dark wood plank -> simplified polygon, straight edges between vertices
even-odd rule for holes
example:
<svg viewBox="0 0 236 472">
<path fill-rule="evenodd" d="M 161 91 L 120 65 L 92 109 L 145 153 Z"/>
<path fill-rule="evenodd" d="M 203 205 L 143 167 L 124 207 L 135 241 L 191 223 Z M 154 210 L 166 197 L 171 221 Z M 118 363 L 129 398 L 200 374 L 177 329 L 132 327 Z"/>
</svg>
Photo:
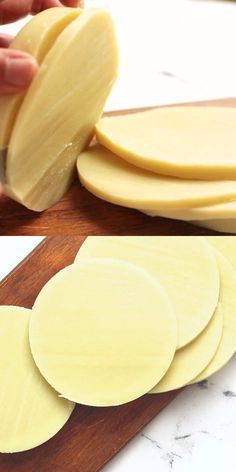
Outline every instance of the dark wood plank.
<svg viewBox="0 0 236 472">
<path fill-rule="evenodd" d="M 118 407 L 100 408 L 95 408 L 78 405 L 67 423 L 57 435 L 46 443 L 30 451 L 14 454 L 0 454 L 0 472 L 97 472 L 112 457 L 146 424 L 168 404 L 179 393 L 175 391 L 170 393 L 157 395 L 146 395 L 133 402 Z M 84 237 L 54 236 L 46 239 L 14 270 L 0 283 L 0 304 L 13 304 L 31 308 L 38 293 L 43 286 L 54 274 L 67 265 L 73 263 L 77 251 L 84 240 Z"/>
<path fill-rule="evenodd" d="M 140 212 L 117 206 L 102 201 L 92 195 L 76 181 L 68 193 L 54 206 L 50 209 L 40 214 L 28 210 L 4 196 L 0 197 L 0 235 L 46 235 L 67 234 L 74 235 L 78 234 L 83 235 L 108 235 L 123 234 L 132 235 L 136 234 L 151 235 L 163 235 L 167 234 L 190 235 L 215 234 L 209 230 L 196 227 L 188 223 L 162 218 L 151 218 L 140 213 Z M 197 105 L 212 106 L 219 106 L 236 107 L 236 98 L 203 102 L 198 102 Z M 146 109 L 136 109 L 109 113 L 109 115 L 132 113 Z"/>
</svg>

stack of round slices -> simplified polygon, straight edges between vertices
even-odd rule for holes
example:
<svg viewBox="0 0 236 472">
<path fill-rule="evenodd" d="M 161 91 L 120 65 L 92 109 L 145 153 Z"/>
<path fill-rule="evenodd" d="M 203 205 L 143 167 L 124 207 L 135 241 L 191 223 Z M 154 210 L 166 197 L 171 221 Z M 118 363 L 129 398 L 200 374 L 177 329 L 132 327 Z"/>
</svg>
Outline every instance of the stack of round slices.
<svg viewBox="0 0 236 472">
<path fill-rule="evenodd" d="M 147 393 L 154 394 L 180 388 L 191 383 L 200 381 L 213 374 L 225 365 L 236 351 L 236 242 L 235 238 L 199 237 L 88 237 L 80 248 L 74 263 L 59 272 L 49 280 L 38 295 L 32 309 L 9 306 L 0 306 L 0 377 L 2 401 L 0 407 L 0 452 L 14 452 L 30 449 L 50 439 L 67 421 L 76 403 L 99 407 L 118 405 L 131 401 Z"/>
<path fill-rule="evenodd" d="M 90 192 L 103 199 L 116 204 L 137 209 L 149 215 L 183 220 L 218 231 L 236 233 L 236 148 L 235 144 L 236 122 L 236 110 L 232 108 L 212 106 L 176 106 L 154 109 L 146 112 L 101 118 L 96 127 L 97 144 L 79 156 L 77 164 L 80 181 Z"/>
</svg>

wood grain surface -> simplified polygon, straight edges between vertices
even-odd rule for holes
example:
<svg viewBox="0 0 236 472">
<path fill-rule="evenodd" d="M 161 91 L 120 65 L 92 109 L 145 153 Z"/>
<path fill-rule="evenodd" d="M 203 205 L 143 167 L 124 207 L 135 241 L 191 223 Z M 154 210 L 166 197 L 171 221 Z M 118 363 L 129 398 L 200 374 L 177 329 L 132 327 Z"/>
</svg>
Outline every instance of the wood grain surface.
<svg viewBox="0 0 236 472">
<path fill-rule="evenodd" d="M 69 421 L 56 436 L 44 444 L 30 451 L 13 454 L 0 454 L 0 472 L 95 472 L 101 469 L 106 462 L 113 456 L 146 424 L 177 396 L 178 390 L 167 394 L 145 395 L 137 400 L 118 407 L 96 408 L 77 405 Z M 79 248 L 85 238 L 80 236 L 53 236 L 46 239 L 15 269 L 0 283 L 0 305 L 17 305 L 31 308 L 37 295 L 43 286 L 54 274 L 67 265 L 72 263 Z"/>
<path fill-rule="evenodd" d="M 55 235 L 59 234 L 82 235 L 133 235 L 137 234 L 148 235 L 191 235 L 214 234 L 214 232 L 209 230 L 200 228 L 184 222 L 162 218 L 152 218 L 142 214 L 138 211 L 113 205 L 97 198 L 91 194 L 76 181 L 75 181 L 68 193 L 58 203 L 48 210 L 39 214 L 26 209 L 17 203 L 4 196 L 0 196 L 0 235 Z M 205 102 L 198 102 L 197 105 L 212 106 L 219 106 L 236 107 L 236 98 L 232 98 Z M 109 115 L 114 115 L 132 113 L 145 109 L 135 109 L 109 113 Z"/>
</svg>

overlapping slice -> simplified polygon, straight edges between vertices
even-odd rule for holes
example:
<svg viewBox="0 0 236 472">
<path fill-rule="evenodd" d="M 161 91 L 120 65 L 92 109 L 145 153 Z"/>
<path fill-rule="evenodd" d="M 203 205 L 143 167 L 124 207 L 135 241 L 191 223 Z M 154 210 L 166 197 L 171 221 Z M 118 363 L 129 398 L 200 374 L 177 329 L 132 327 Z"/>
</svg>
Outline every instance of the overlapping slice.
<svg viewBox="0 0 236 472">
<path fill-rule="evenodd" d="M 143 210 L 143 212 L 151 216 L 160 216 L 187 221 L 196 220 L 210 220 L 214 219 L 223 220 L 232 219 L 236 218 L 236 201 L 231 201 L 233 202 L 228 202 L 205 206 L 189 208 L 178 209 L 162 211 L 163 210 Z"/>
<path fill-rule="evenodd" d="M 56 7 L 42 12 L 32 18 L 18 33 L 11 43 L 11 49 L 15 49 L 26 52 L 36 58 L 39 65 L 43 62 L 42 61 L 60 34 L 75 18 L 79 16 L 82 11 L 81 9 L 63 8 L 58 8 Z M 26 94 L 25 92 L 6 96 L 0 96 L 0 149 L 5 148 L 8 144 L 18 111 Z"/>
<path fill-rule="evenodd" d="M 116 405 L 133 400 L 150 390 L 164 375 L 173 359 L 177 340 L 177 327 L 175 314 L 165 291 L 158 282 L 141 268 L 123 261 L 111 259 L 95 259 L 79 262 L 60 271 L 44 287 L 35 302 L 30 325 L 30 343 L 33 356 L 38 368 L 50 384 L 64 397 L 83 404 L 98 406 Z"/>
<path fill-rule="evenodd" d="M 176 352 L 170 367 L 165 375 L 157 385 L 152 389 L 150 393 L 158 393 L 172 390 L 183 387 L 203 371 L 212 359 L 214 356 L 221 340 L 223 328 L 223 311 L 221 306 L 219 303 L 214 314 L 207 326 L 197 338 L 189 344 Z"/>
<path fill-rule="evenodd" d="M 136 166 L 161 174 L 190 179 L 234 179 L 236 175 L 236 150 L 235 146 L 236 124 L 236 108 L 189 106 L 181 107 L 172 107 L 160 108 L 145 112 L 105 118 L 99 121 L 96 127 L 96 131 L 99 142 L 116 154 Z"/>
<path fill-rule="evenodd" d="M 109 151 L 104 152 L 101 147 L 94 150 L 92 155 L 87 153 L 78 164 L 79 175 L 83 184 L 93 193 L 101 198 L 120 205 L 136 208 L 148 215 L 190 221 L 197 225 L 224 232 L 236 233 L 236 211 L 235 196 L 229 195 L 225 198 L 225 191 L 230 186 L 235 187 L 235 182 L 226 179 L 236 179 L 236 149 L 235 145 L 236 113 L 235 108 L 191 106 L 157 108 L 146 112 L 106 118 L 101 119 L 96 127 L 97 138 Z M 103 181 L 102 174 L 106 175 L 108 182 Z M 123 163 L 123 159 L 133 166 Z M 94 169 L 90 168 L 94 163 Z"/>
<path fill-rule="evenodd" d="M 6 164 L 5 191 L 8 195 L 22 203 L 27 207 L 36 211 L 41 211 L 49 207 L 59 199 L 68 188 L 74 175 L 76 158 L 91 139 L 95 125 L 101 114 L 107 97 L 115 80 L 117 72 L 117 49 L 112 20 L 108 13 L 102 10 L 93 9 L 85 11 L 81 14 L 64 29 L 50 49 L 43 62 L 25 97 L 18 114 L 9 144 Z"/>
<path fill-rule="evenodd" d="M 225 256 L 234 267 L 235 271 L 236 269 L 236 238 L 233 236 L 208 236 L 206 238 L 211 245 Z"/>
<path fill-rule="evenodd" d="M 223 332 L 221 341 L 214 357 L 208 365 L 194 380 L 194 382 L 200 381 L 212 375 L 222 368 L 232 357 L 235 353 L 236 349 L 236 295 L 236 272 L 228 260 L 220 253 L 216 251 L 217 259 L 219 267 L 221 284 L 220 293 L 220 301 L 222 305 L 224 317 L 223 320 Z"/>
<path fill-rule="evenodd" d="M 236 198 L 236 188 L 235 181 L 218 181 L 182 180 L 177 178 L 173 178 L 152 173 L 131 165 L 100 145 L 96 145 L 81 154 L 78 159 L 77 164 L 78 172 L 81 183 L 92 193 L 97 196 L 112 203 L 132 208 L 140 208 L 149 210 L 180 209 L 229 201 Z"/>
<path fill-rule="evenodd" d="M 8 306 L 0 306 L 0 330 L 1 334 L 0 353 L 0 383 L 1 387 L 0 418 L 0 452 L 18 452 L 30 449 L 43 443 L 52 437 L 61 429 L 68 419 L 74 407 L 72 402 L 59 397 L 56 393 L 40 374 L 33 360 L 30 350 L 28 336 L 28 329 L 31 311 L 23 308 Z"/>
<path fill-rule="evenodd" d="M 235 212 L 236 208 L 234 202 L 206 207 L 193 208 L 189 208 L 182 210 L 154 210 L 140 210 L 141 212 L 150 216 L 155 217 L 159 216 L 161 217 L 187 221 L 197 226 L 207 228 L 216 231 L 225 233 L 229 233 L 236 234 L 236 223 Z M 209 219 L 204 217 L 207 212 L 216 207 L 218 212 L 222 214 L 222 218 L 213 218 Z M 228 218 L 226 214 L 232 214 L 232 218 Z M 224 213 L 224 209 L 227 209 L 227 213 Z M 192 219 L 196 217 L 196 221 Z"/>
<path fill-rule="evenodd" d="M 215 258 L 214 252 L 204 238 L 184 237 L 142 237 L 88 237 L 80 249 L 76 258 L 75 263 L 91 258 L 104 257 L 110 257 L 127 261 L 142 267 L 159 281 L 167 291 L 175 311 L 178 323 L 178 348 L 185 346 L 198 336 L 207 325 L 213 315 L 218 302 L 219 294 L 219 273 Z"/>
</svg>

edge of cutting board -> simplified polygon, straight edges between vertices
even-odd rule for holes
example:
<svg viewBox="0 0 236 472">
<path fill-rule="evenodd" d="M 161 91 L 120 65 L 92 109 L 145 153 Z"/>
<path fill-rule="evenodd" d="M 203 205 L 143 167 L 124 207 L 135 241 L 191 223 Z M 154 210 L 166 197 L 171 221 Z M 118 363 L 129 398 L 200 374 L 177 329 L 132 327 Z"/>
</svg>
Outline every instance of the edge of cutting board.
<svg viewBox="0 0 236 472">
<path fill-rule="evenodd" d="M 67 423 L 56 436 L 42 445 L 29 451 L 13 454 L 0 454 L 0 472 L 85 472 L 97 472 L 138 432 L 166 406 L 176 397 L 179 391 L 174 391 L 165 394 L 145 395 L 137 400 L 118 407 L 96 408 L 78 405 Z M 63 236 L 53 236 L 45 239 L 6 277 L 0 283 L 0 305 L 19 305 L 31 308 L 37 295 L 43 286 L 54 274 L 67 265 L 73 263 L 76 254 L 85 237 L 79 236 L 75 237 Z"/>
<path fill-rule="evenodd" d="M 91 194 L 84 188 L 76 180 L 69 191 L 58 203 L 48 210 L 41 213 L 36 213 L 27 209 L 5 196 L 0 196 L 0 235 L 46 235 L 67 234 L 74 235 L 78 234 L 83 235 L 114 235 L 118 234 L 135 235 L 171 235 L 175 234 L 182 235 L 190 235 L 221 234 L 195 226 L 189 223 L 165 218 L 152 218 L 137 211 L 108 203 L 97 198 Z M 179 104 L 178 106 L 188 106 L 192 105 L 236 107 L 236 98 L 227 98 L 225 99 Z M 127 110 L 123 110 L 106 113 L 106 115 L 120 115 L 130 113 L 134 113 L 158 107 L 148 107 Z M 176 106 L 175 104 L 167 106 Z"/>
</svg>

